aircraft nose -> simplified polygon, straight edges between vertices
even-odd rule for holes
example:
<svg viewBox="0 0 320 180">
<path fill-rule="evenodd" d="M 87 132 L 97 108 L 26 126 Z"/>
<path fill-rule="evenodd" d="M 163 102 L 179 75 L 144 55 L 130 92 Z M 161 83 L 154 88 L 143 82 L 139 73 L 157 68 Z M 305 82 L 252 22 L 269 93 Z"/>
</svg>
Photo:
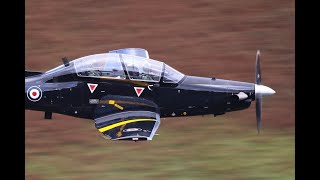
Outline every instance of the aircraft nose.
<svg viewBox="0 0 320 180">
<path fill-rule="evenodd" d="M 258 96 L 268 96 L 272 95 L 276 93 L 274 90 L 269 87 L 262 85 L 255 84 L 255 95 Z"/>
</svg>

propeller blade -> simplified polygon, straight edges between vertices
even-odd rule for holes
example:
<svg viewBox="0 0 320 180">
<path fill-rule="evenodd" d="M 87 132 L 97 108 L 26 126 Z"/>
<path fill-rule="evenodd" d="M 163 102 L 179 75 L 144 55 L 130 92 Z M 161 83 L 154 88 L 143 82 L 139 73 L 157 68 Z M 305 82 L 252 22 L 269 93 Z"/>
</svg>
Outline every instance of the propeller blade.
<svg viewBox="0 0 320 180">
<path fill-rule="evenodd" d="M 261 123 L 262 104 L 262 97 L 259 93 L 258 97 L 256 92 L 256 115 L 257 129 L 258 133 L 260 133 Z M 255 84 L 260 85 L 261 83 L 261 77 L 260 60 L 260 52 L 258 49 L 256 56 L 256 80 Z M 257 92 L 257 88 L 254 89 L 256 89 L 255 91 Z M 257 87 L 256 85 L 255 87 Z"/>
<path fill-rule="evenodd" d="M 255 83 L 259 85 L 261 84 L 261 76 L 260 61 L 260 52 L 258 49 L 256 56 L 256 81 Z"/>
<path fill-rule="evenodd" d="M 257 98 L 256 101 L 256 113 L 257 129 L 258 133 L 260 133 L 261 123 L 262 106 L 262 98 Z"/>
</svg>

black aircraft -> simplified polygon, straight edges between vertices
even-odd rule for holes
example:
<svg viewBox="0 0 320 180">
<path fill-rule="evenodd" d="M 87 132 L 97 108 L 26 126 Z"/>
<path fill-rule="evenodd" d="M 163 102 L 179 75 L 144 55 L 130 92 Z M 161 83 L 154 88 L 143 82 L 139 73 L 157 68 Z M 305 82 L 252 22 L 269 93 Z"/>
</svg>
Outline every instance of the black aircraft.
<svg viewBox="0 0 320 180">
<path fill-rule="evenodd" d="M 224 114 L 228 112 L 242 110 L 248 108 L 252 101 L 256 100 L 256 116 L 258 133 L 260 130 L 262 102 L 262 97 L 274 94 L 274 90 L 261 84 L 260 55 L 258 50 L 256 57 L 256 78 L 255 83 L 251 83 L 203 77 L 187 76 L 162 62 L 150 59 L 147 51 L 139 48 L 126 48 L 83 57 L 70 61 L 66 58 L 62 58 L 64 64 L 46 72 L 25 71 L 25 109 L 40 111 L 44 111 L 44 119 L 52 119 L 52 113 L 56 113 L 94 120 L 96 128 L 108 138 L 112 140 L 152 140 L 160 124 L 160 117 L 173 117 L 211 114 L 215 116 Z"/>
</svg>

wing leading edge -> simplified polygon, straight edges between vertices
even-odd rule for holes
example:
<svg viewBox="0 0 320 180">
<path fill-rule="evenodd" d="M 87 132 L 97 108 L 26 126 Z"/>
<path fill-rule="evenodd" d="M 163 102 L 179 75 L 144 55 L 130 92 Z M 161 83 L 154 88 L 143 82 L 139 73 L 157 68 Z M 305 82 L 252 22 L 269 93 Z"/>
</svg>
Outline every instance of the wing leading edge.
<svg viewBox="0 0 320 180">
<path fill-rule="evenodd" d="M 95 120 L 95 127 L 105 136 L 109 139 L 114 140 L 131 140 L 135 141 L 142 140 L 152 140 L 160 124 L 160 119 L 159 110 L 158 106 L 151 101 L 145 99 L 129 97 L 117 96 L 112 96 L 108 95 L 100 100 L 101 103 L 97 107 L 94 120 Z"/>
<path fill-rule="evenodd" d="M 128 111 L 126 112 L 122 112 L 110 115 L 95 119 L 95 125 L 97 129 L 107 137 L 112 140 L 152 140 L 160 124 L 160 117 L 158 113 L 149 111 Z"/>
</svg>

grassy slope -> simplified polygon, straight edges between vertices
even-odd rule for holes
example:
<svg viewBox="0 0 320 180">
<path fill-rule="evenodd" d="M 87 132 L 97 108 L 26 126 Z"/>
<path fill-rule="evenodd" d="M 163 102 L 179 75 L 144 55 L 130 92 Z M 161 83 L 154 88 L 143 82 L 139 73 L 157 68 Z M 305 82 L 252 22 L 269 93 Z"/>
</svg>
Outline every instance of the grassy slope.
<svg viewBox="0 0 320 180">
<path fill-rule="evenodd" d="M 282 179 L 294 179 L 294 131 L 290 129 L 275 130 L 271 128 L 263 129 L 262 134 L 258 135 L 253 125 L 243 125 L 236 119 L 225 117 L 215 117 L 209 116 L 189 118 L 164 119 L 158 132 L 160 135 L 155 137 L 153 142 L 113 142 L 103 139 L 94 127 L 91 121 L 69 118 L 70 124 L 63 129 L 54 127 L 64 125 L 64 115 L 55 115 L 56 120 L 50 121 L 40 120 L 41 116 L 33 122 L 40 126 L 31 130 L 27 128 L 26 143 L 26 179 L 36 178 L 53 179 L 59 178 L 72 179 L 183 179 Z M 77 121 L 81 121 L 81 125 L 74 126 L 70 125 Z M 42 114 L 28 112 L 29 115 L 33 114 L 36 118 Z"/>
<path fill-rule="evenodd" d="M 127 142 L 117 143 L 104 140 L 90 121 L 54 114 L 55 121 L 42 121 L 43 113 L 26 111 L 26 179 L 129 179 L 180 179 L 258 179 L 294 179 L 294 108 L 295 104 L 294 59 L 294 0 L 249 1 L 245 0 L 232 1 L 228 0 L 174 1 L 168 0 L 151 2 L 142 0 L 138 2 L 123 0 L 101 2 L 89 0 L 74 1 L 27 0 L 26 5 L 26 64 L 26 69 L 40 70 L 44 71 L 61 64 L 61 57 L 66 56 L 72 59 L 87 55 L 125 47 L 139 47 L 148 49 L 151 58 L 161 60 L 187 74 L 207 76 L 253 82 L 254 78 L 254 61 L 256 48 L 262 51 L 262 73 L 263 83 L 277 90 L 276 96 L 264 99 L 263 108 L 263 133 L 258 136 L 255 130 L 255 117 L 254 108 L 214 118 L 210 116 L 163 120 L 158 132 L 160 135 L 151 142 L 131 143 Z"/>
</svg>

